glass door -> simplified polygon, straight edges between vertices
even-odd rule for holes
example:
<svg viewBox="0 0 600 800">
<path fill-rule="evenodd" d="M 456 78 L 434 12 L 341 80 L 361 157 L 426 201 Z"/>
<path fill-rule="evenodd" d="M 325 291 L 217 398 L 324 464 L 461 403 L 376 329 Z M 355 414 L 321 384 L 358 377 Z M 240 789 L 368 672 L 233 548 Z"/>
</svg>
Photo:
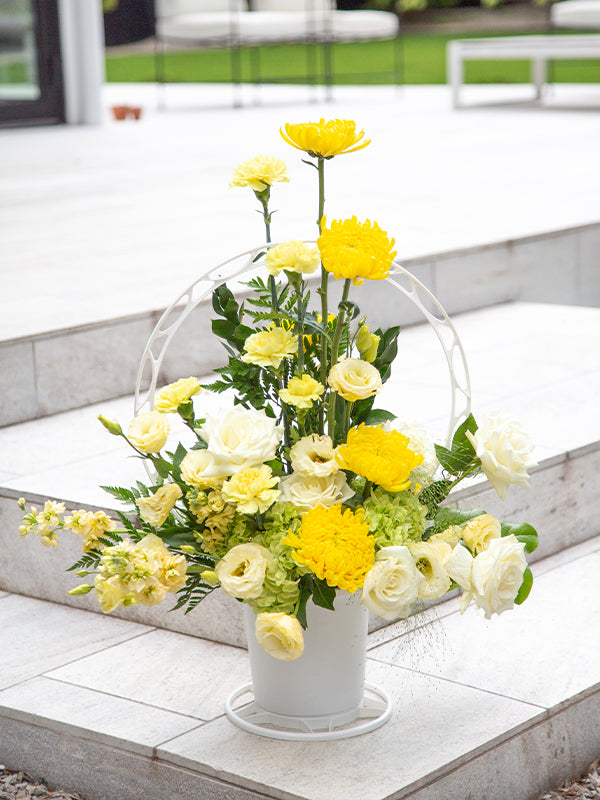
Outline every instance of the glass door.
<svg viewBox="0 0 600 800">
<path fill-rule="evenodd" d="M 59 123 L 64 121 L 64 98 L 59 33 L 57 0 L 0 0 L 0 126 Z"/>
</svg>

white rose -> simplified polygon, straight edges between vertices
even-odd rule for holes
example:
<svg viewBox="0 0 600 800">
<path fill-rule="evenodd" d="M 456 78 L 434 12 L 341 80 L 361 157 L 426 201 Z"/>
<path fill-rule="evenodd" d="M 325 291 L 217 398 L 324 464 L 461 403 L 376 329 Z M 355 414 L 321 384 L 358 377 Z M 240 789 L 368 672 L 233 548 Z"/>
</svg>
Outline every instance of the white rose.
<svg viewBox="0 0 600 800">
<path fill-rule="evenodd" d="M 346 400 L 352 402 L 370 397 L 380 392 L 383 387 L 379 371 L 371 364 L 365 360 L 353 358 L 347 358 L 341 360 L 331 368 L 328 378 L 328 382 L 331 388 Z"/>
<path fill-rule="evenodd" d="M 407 546 L 392 546 L 383 548 L 377 553 L 374 565 L 366 575 L 361 596 L 361 601 L 368 609 L 384 619 L 391 621 L 401 618 L 405 618 L 410 614 L 411 604 L 419 597 L 419 587 L 425 579 L 416 567 L 414 560 Z"/>
<path fill-rule="evenodd" d="M 475 433 L 465 432 L 481 462 L 483 470 L 502 500 L 509 485 L 529 486 L 529 476 L 527 470 L 538 464 L 532 457 L 533 445 L 516 420 L 500 416 L 497 411 L 484 416 Z"/>
<path fill-rule="evenodd" d="M 228 594 L 239 599 L 253 599 L 259 597 L 262 592 L 266 569 L 271 557 L 269 550 L 253 542 L 234 546 L 217 564 L 215 568 L 221 587 Z"/>
<path fill-rule="evenodd" d="M 473 599 L 483 609 L 488 620 L 495 613 L 499 614 L 513 607 L 515 599 L 522 583 L 527 563 L 524 552 L 524 544 L 519 542 L 513 534 L 505 537 L 493 539 L 487 549 L 474 558 L 464 546 L 458 544 L 454 549 L 451 557 L 445 565 L 450 575 L 463 589 L 461 608 L 461 614 Z"/>
<path fill-rule="evenodd" d="M 414 423 L 407 423 L 396 420 L 382 424 L 383 431 L 396 430 L 409 439 L 409 447 L 415 452 L 423 455 L 423 462 L 411 472 L 410 478 L 413 483 L 425 487 L 431 484 L 439 465 L 434 444 L 427 431 L 419 427 Z"/>
<path fill-rule="evenodd" d="M 449 545 L 442 541 L 426 542 L 410 543 L 409 548 L 417 567 L 425 579 L 419 586 L 419 597 L 426 599 L 434 599 L 440 597 L 448 591 L 451 583 L 450 578 L 444 564 L 452 551 Z"/>
<path fill-rule="evenodd" d="M 333 445 L 332 439 L 326 435 L 311 434 L 300 439 L 290 450 L 290 457 L 293 470 L 298 474 L 322 477 L 338 472 L 339 468 L 335 457 L 337 449 Z"/>
<path fill-rule="evenodd" d="M 476 604 L 484 610 L 486 618 L 490 619 L 493 613 L 499 614 L 513 607 L 515 598 L 521 586 L 527 563 L 524 552 L 524 544 L 518 541 L 515 536 L 511 535 L 493 540 L 487 550 L 477 555 L 473 560 L 472 573 L 472 584 L 476 592 L 475 597 Z"/>
<path fill-rule="evenodd" d="M 246 467 L 256 466 L 274 458 L 277 446 L 282 438 L 283 429 L 277 426 L 275 420 L 267 416 L 263 410 L 248 410 L 240 408 L 222 409 L 208 416 L 206 422 L 200 429 L 200 435 L 207 443 L 209 452 L 215 456 L 221 465 L 226 465 L 230 473 L 235 473 Z"/>
<path fill-rule="evenodd" d="M 257 640 L 266 652 L 278 660 L 287 661 L 295 660 L 303 654 L 304 646 L 302 627 L 296 618 L 279 612 L 264 612 L 257 615 L 255 626 L 255 633 Z"/>
<path fill-rule="evenodd" d="M 287 501 L 304 510 L 314 508 L 319 505 L 326 507 L 345 502 L 353 496 L 354 492 L 348 485 L 343 471 L 333 475 L 320 477 L 303 475 L 295 473 L 280 480 L 281 500 Z"/>
</svg>

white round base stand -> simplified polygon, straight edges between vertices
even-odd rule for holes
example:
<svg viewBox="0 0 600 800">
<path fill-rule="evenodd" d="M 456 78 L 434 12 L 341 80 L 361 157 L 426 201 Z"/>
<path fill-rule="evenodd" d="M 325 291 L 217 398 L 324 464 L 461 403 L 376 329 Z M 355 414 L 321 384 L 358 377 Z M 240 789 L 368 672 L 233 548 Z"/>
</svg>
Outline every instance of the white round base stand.
<svg viewBox="0 0 600 800">
<path fill-rule="evenodd" d="M 247 702 L 239 708 L 233 708 L 236 701 L 245 694 L 252 694 L 252 684 L 248 683 L 235 690 L 227 699 L 225 706 L 227 716 L 235 725 L 245 730 L 265 737 L 283 740 L 300 741 L 318 741 L 348 738 L 372 731 L 385 723 L 391 715 L 392 705 L 390 698 L 384 690 L 370 683 L 365 683 L 365 691 L 361 705 L 357 708 L 340 714 L 324 716 L 309 716 L 305 717 L 281 715 L 264 710 L 253 701 Z"/>
</svg>

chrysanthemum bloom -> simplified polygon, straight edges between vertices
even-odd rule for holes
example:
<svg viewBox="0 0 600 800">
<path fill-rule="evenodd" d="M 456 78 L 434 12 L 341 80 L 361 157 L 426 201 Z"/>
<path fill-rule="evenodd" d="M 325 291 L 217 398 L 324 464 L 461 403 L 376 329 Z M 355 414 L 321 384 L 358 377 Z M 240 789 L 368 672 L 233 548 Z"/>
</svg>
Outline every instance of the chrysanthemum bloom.
<svg viewBox="0 0 600 800">
<path fill-rule="evenodd" d="M 408 438 L 396 431 L 385 432 L 380 426 L 367 426 L 362 424 L 349 430 L 346 444 L 340 446 L 336 457 L 338 464 L 341 468 L 355 473 L 391 492 L 398 492 L 407 488 L 410 483 L 409 476 L 413 469 L 421 463 L 424 457 L 409 448 Z"/>
<path fill-rule="evenodd" d="M 393 260 L 397 253 L 393 249 L 395 240 L 390 238 L 376 223 L 369 220 L 361 223 L 354 217 L 344 220 L 333 220 L 329 228 L 325 227 L 326 219 L 322 219 L 322 232 L 317 242 L 321 255 L 323 267 L 337 279 L 352 279 L 354 285 L 360 285 L 364 279 L 379 280 L 387 278 Z"/>
<path fill-rule="evenodd" d="M 248 514 L 263 513 L 276 501 L 280 493 L 275 487 L 279 481 L 279 477 L 273 476 L 271 468 L 265 464 L 257 467 L 248 467 L 238 472 L 223 484 L 221 491 L 223 499 L 227 502 L 236 504 L 238 511 Z"/>
<path fill-rule="evenodd" d="M 246 353 L 242 356 L 242 360 L 247 363 L 251 363 L 263 367 L 271 367 L 278 369 L 284 358 L 291 358 L 298 350 L 298 337 L 282 327 L 276 327 L 271 329 L 252 334 L 245 340 L 244 347 Z"/>
<path fill-rule="evenodd" d="M 326 508 L 319 506 L 306 512 L 302 518 L 302 525 L 298 535 L 290 533 L 283 541 L 294 549 L 293 557 L 297 563 L 308 567 L 318 578 L 326 580 L 328 585 L 342 589 L 352 593 L 363 585 L 365 576 L 374 563 L 375 549 L 374 537 L 369 534 L 369 528 L 363 519 L 362 508 L 355 512 L 348 509 L 342 512 L 342 506 L 339 504 Z"/>
<path fill-rule="evenodd" d="M 357 131 L 355 122 L 351 120 L 342 120 L 338 119 L 326 121 L 322 117 L 319 122 L 299 123 L 287 123 L 280 131 L 283 139 L 289 144 L 298 149 L 306 152 L 312 157 L 321 156 L 328 159 L 340 154 L 354 152 L 367 146 L 371 140 L 364 138 L 364 130 Z"/>
<path fill-rule="evenodd" d="M 315 401 L 317 401 L 324 392 L 324 388 L 322 384 L 307 374 L 305 374 L 300 377 L 292 377 L 289 381 L 287 387 L 280 390 L 279 395 L 283 402 L 301 409 L 306 409 L 311 407 Z"/>
<path fill-rule="evenodd" d="M 269 274 L 276 276 L 283 270 L 300 274 L 309 274 L 315 272 L 320 264 L 320 255 L 317 247 L 312 247 L 299 240 L 291 240 L 270 248 L 267 252 L 265 258 L 265 268 Z"/>
<path fill-rule="evenodd" d="M 271 186 L 275 182 L 288 182 L 287 167 L 284 161 L 273 156 L 259 154 L 239 164 L 234 170 L 230 187 L 243 187 L 247 186 L 256 192 L 262 192 L 267 186 Z"/>
<path fill-rule="evenodd" d="M 154 406 L 154 410 L 164 413 L 176 413 L 179 406 L 189 401 L 191 397 L 202 391 L 202 388 L 196 377 L 189 377 L 180 379 L 162 388 L 158 393 L 155 399 Z"/>
</svg>

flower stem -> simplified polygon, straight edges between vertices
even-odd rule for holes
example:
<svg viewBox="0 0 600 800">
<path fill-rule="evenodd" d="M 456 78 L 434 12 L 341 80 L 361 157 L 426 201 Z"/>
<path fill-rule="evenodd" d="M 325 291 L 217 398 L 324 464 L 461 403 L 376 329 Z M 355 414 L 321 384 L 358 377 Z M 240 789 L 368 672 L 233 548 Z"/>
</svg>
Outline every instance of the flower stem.
<svg viewBox="0 0 600 800">
<path fill-rule="evenodd" d="M 325 161 L 323 157 L 319 155 L 317 164 L 319 193 L 318 202 L 318 218 L 317 223 L 321 234 L 322 220 L 324 214 L 325 194 L 325 173 L 324 173 Z M 321 318 L 324 329 L 327 330 L 328 322 L 328 280 L 329 274 L 321 264 L 321 286 L 319 292 L 321 299 Z M 323 386 L 327 386 L 328 364 L 328 345 L 326 336 L 322 334 L 321 339 L 320 374 L 320 381 Z M 322 436 L 324 432 L 324 407 L 321 403 L 319 410 L 319 418 L 318 420 L 319 432 Z"/>
<path fill-rule="evenodd" d="M 351 279 L 345 279 L 342 296 L 335 328 L 334 337 L 331 349 L 331 365 L 333 366 L 337 363 L 339 351 L 339 346 L 344 325 L 345 319 L 345 308 L 343 304 L 347 301 L 349 294 L 351 283 Z M 328 420 L 328 433 L 335 445 L 335 416 L 336 392 L 331 392 L 329 398 L 328 412 L 327 416 Z"/>
</svg>

